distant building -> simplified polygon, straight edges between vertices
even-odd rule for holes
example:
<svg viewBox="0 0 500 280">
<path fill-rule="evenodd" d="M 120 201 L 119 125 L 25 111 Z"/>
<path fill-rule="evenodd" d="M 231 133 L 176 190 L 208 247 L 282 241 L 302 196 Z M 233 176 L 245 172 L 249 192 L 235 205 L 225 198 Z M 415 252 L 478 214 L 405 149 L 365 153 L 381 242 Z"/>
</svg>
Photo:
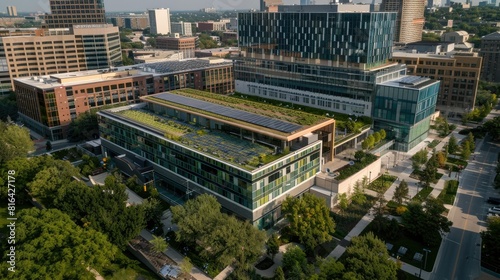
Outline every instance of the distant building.
<svg viewBox="0 0 500 280">
<path fill-rule="evenodd" d="M 231 18 L 229 23 L 225 25 L 227 30 L 237 31 L 238 27 L 238 19 L 236 18 Z"/>
<path fill-rule="evenodd" d="M 74 25 L 106 24 L 104 4 L 104 0 L 50 0 L 50 5 L 51 13 L 44 16 L 45 23 L 45 27 L 50 28 L 69 28 Z"/>
<path fill-rule="evenodd" d="M 150 26 L 150 24 L 148 15 L 131 15 L 129 16 L 124 16 L 114 17 L 110 18 L 112 24 L 118 27 L 135 30 L 142 30 Z"/>
<path fill-rule="evenodd" d="M 283 0 L 260 0 L 260 11 L 277 11 L 277 6 L 282 5 L 283 5 Z"/>
<path fill-rule="evenodd" d="M 17 11 L 17 10 L 16 6 L 7 6 L 7 14 L 12 17 L 16 17 L 18 16 Z"/>
<path fill-rule="evenodd" d="M 208 49 L 196 50 L 195 52 L 195 56 L 200 58 L 205 57 L 220 57 L 222 58 L 227 56 L 227 55 L 240 53 L 239 52 L 239 48 L 237 47 L 231 47 L 227 48 L 218 48 Z"/>
<path fill-rule="evenodd" d="M 171 25 L 171 33 L 178 33 L 184 36 L 191 36 L 193 35 L 192 30 L 192 25 L 190 22 L 186 22 L 180 21 L 182 22 L 173 22 Z"/>
<path fill-rule="evenodd" d="M 184 59 L 183 52 L 179 51 L 171 51 L 159 50 L 155 49 L 153 50 L 147 49 L 149 50 L 133 50 L 132 52 L 134 59 L 135 64 L 152 63 L 156 62 L 173 61 L 178 61 Z M 129 55 L 130 50 L 124 55 Z"/>
<path fill-rule="evenodd" d="M 141 96 L 182 88 L 191 88 L 225 94 L 234 92 L 233 62 L 222 59 L 193 59 L 191 60 L 162 62 L 133 66 L 128 66 L 88 71 L 18 78 L 14 79 L 20 119 L 29 127 L 50 140 L 66 139 L 68 126 L 72 120 L 91 109 L 109 105 L 138 103 Z"/>
<path fill-rule="evenodd" d="M 395 51 L 391 60 L 396 62 L 403 63 L 407 66 L 407 73 L 413 75 L 427 77 L 441 81 L 436 107 L 445 117 L 452 118 L 460 118 L 466 113 L 474 108 L 480 76 L 482 59 L 477 53 L 466 53 L 453 51 L 442 53 L 413 53 L 410 51 Z"/>
<path fill-rule="evenodd" d="M 167 35 L 171 33 L 170 14 L 169 8 L 163 8 L 159 9 L 152 9 L 148 10 L 149 15 L 150 27 L 150 33 L 152 34 L 156 34 Z"/>
<path fill-rule="evenodd" d="M 481 79 L 489 82 L 500 83 L 500 32 L 497 31 L 482 37 L 481 40 L 481 45 L 480 54 L 483 58 L 483 65 L 482 70 Z"/>
<path fill-rule="evenodd" d="M 175 50 L 182 51 L 185 58 L 190 58 L 194 57 L 194 51 L 196 47 L 196 43 L 197 37 L 191 37 L 169 36 L 171 37 L 164 36 L 160 36 L 156 38 L 156 46 L 158 49 L 171 50 Z"/>
<path fill-rule="evenodd" d="M 237 40 L 238 38 L 238 33 L 236 32 L 224 32 L 223 34 L 222 41 L 225 41 L 223 42 L 230 40 Z"/>
<path fill-rule="evenodd" d="M 445 42 L 463 43 L 468 41 L 469 40 L 469 36 L 468 32 L 464 31 L 454 31 L 445 33 L 441 36 L 441 40 Z"/>
<path fill-rule="evenodd" d="M 200 32 L 207 31 L 225 31 L 226 29 L 226 22 L 219 22 L 210 21 L 206 22 L 198 22 L 198 31 L 202 31 Z"/>
<path fill-rule="evenodd" d="M 397 16 L 394 37 L 394 41 L 397 43 L 408 43 L 420 41 L 424 24 L 424 12 L 425 8 L 423 0 L 383 0 L 379 10 L 382 12 L 396 12 Z"/>
<path fill-rule="evenodd" d="M 312 5 L 314 4 L 314 0 L 300 0 L 300 5 Z"/>
<path fill-rule="evenodd" d="M 208 8 L 204 8 L 200 9 L 201 12 L 210 13 L 216 13 L 217 11 L 214 7 L 210 7 Z"/>
</svg>

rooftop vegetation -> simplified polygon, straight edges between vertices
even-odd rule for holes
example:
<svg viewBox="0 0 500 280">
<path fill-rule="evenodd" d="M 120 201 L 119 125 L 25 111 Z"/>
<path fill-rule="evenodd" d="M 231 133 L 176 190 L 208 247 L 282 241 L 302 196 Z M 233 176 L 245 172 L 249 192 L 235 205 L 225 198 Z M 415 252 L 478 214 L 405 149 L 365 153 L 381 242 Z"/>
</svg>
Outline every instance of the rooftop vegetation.
<svg viewBox="0 0 500 280">
<path fill-rule="evenodd" d="M 347 178 L 348 178 L 361 170 L 378 159 L 378 157 L 372 154 L 366 153 L 362 151 L 358 151 L 356 156 L 357 160 L 355 161 L 353 165 L 347 165 L 336 171 L 340 173 L 335 179 L 339 181 L 341 181 Z"/>
<path fill-rule="evenodd" d="M 201 152 L 234 164 L 248 170 L 252 170 L 260 166 L 273 161 L 288 153 L 288 151 L 278 154 L 274 154 L 274 149 L 247 140 L 243 140 L 238 137 L 221 132 L 215 131 L 209 131 L 201 127 L 189 124 L 182 123 L 179 121 L 155 114 L 145 110 L 124 110 L 113 113 L 134 121 L 162 132 L 166 138 L 183 144 L 191 148 L 197 149 Z"/>
</svg>

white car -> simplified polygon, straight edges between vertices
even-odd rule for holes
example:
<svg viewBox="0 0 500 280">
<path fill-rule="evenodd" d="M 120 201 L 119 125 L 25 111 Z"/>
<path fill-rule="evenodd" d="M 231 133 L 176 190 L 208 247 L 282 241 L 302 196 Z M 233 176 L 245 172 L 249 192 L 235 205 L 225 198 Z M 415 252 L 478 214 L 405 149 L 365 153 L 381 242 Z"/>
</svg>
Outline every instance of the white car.
<svg viewBox="0 0 500 280">
<path fill-rule="evenodd" d="M 488 213 L 496 214 L 500 214 L 500 207 L 491 207 L 490 209 L 489 207 Z"/>
</svg>

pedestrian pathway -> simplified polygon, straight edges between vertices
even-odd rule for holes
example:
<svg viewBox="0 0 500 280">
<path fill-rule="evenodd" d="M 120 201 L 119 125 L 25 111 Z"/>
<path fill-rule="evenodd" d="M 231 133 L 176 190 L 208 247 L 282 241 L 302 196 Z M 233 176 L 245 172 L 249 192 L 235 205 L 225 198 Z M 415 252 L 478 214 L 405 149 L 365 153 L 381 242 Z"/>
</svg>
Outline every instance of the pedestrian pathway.
<svg viewBox="0 0 500 280">
<path fill-rule="evenodd" d="M 164 252 L 165 256 L 166 255 L 176 263 L 179 265 L 183 262 L 184 258 L 184 256 L 171 247 L 168 247 Z M 196 267 L 193 266 L 193 267 L 190 274 L 196 279 L 199 280 L 211 280 L 211 278 L 209 277 Z M 148 231 L 145 229 L 143 229 L 140 234 L 142 237 L 149 241 L 153 239 L 153 235 Z"/>
<path fill-rule="evenodd" d="M 287 250 L 289 248 L 292 246 L 299 246 L 299 244 L 293 243 L 289 243 L 279 247 L 279 252 L 275 255 L 274 260 L 273 258 L 274 263 L 271 267 L 265 270 L 260 270 L 256 268 L 256 273 L 261 276 L 266 278 L 270 278 L 274 277 L 275 273 L 275 271 L 278 267 L 282 265 L 283 255 Z"/>
</svg>

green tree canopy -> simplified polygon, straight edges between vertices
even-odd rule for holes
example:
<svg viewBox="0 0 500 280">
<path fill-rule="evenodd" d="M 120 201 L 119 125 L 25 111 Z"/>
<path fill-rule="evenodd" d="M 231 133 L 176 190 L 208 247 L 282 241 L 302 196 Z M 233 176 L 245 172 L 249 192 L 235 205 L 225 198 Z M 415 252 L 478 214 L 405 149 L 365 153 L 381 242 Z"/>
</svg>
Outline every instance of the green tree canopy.
<svg viewBox="0 0 500 280">
<path fill-rule="evenodd" d="M 453 134 L 452 134 L 449 139 L 448 144 L 448 153 L 452 155 L 456 153 L 457 152 L 459 147 L 458 144 L 457 140 Z"/>
<path fill-rule="evenodd" d="M 289 227 L 293 235 L 295 235 L 306 248 L 308 250 L 313 250 L 317 245 L 331 240 L 335 227 L 334 221 L 330 216 L 329 210 L 324 200 L 306 192 L 301 198 L 293 198 L 289 197 L 282 203 L 282 214 L 286 217 L 290 224 Z"/>
<path fill-rule="evenodd" d="M 393 195 L 393 200 L 397 202 L 400 206 L 402 204 L 404 200 L 408 198 L 409 190 L 407 182 L 404 180 L 402 180 L 398 186 L 396 188 Z"/>
<path fill-rule="evenodd" d="M 83 140 L 94 140 L 94 135 L 98 135 L 98 125 L 97 116 L 96 112 L 86 112 L 78 115 L 78 117 L 71 122 L 68 128 L 68 140 L 75 142 Z"/>
<path fill-rule="evenodd" d="M 165 239 L 160 236 L 153 235 L 153 239 L 149 241 L 152 245 L 152 250 L 157 253 L 161 253 L 165 251 L 168 247 L 168 245 Z"/>
<path fill-rule="evenodd" d="M 76 225 L 69 216 L 56 209 L 42 210 L 31 208 L 18 212 L 18 219 L 16 223 L 16 266 L 15 279 L 95 279 L 94 275 L 87 270 L 88 267 L 101 271 L 108 266 L 115 257 L 118 249 L 107 240 L 105 235 L 92 229 L 84 229 Z M 13 279 L 7 275 L 6 261 L 2 261 L 0 274 L 4 274 L 3 279 Z"/>
<path fill-rule="evenodd" d="M 286 279 L 298 279 L 296 280 L 304 279 L 308 276 L 312 274 L 313 270 L 312 265 L 309 265 L 305 253 L 301 248 L 297 246 L 293 246 L 288 248 L 286 252 L 283 255 L 283 259 L 282 263 L 283 269 L 286 273 Z"/>
<path fill-rule="evenodd" d="M 20 127 L 14 124 L 7 124 L 1 121 L 0 122 L 0 164 L 8 161 L 17 157 L 26 157 L 29 152 L 34 150 L 34 146 L 33 142 L 30 137 L 29 132 L 26 128 Z"/>
<path fill-rule="evenodd" d="M 485 263 L 487 263 L 488 267 L 500 267 L 500 217 L 490 217 L 487 221 L 488 225 L 486 231 L 481 232 L 482 242 L 483 245 L 482 254 Z"/>
<path fill-rule="evenodd" d="M 426 149 L 422 149 L 416 153 L 411 157 L 412 165 L 413 169 L 417 171 L 421 171 L 422 167 L 427 161 L 427 155 L 428 153 Z"/>
<path fill-rule="evenodd" d="M 270 255 L 273 260 L 274 260 L 274 256 L 279 252 L 279 242 L 278 238 L 276 234 L 272 234 L 270 238 L 268 240 L 266 244 L 267 250 L 267 254 Z"/>
</svg>

